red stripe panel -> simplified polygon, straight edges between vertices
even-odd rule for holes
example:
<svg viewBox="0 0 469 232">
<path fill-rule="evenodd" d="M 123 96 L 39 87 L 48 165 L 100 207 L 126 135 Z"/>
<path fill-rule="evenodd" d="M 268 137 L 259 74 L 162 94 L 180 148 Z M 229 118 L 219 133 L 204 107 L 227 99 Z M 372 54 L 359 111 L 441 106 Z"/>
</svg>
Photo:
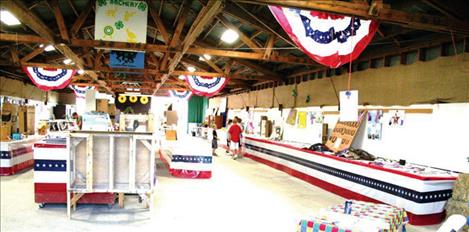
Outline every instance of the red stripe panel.
<svg viewBox="0 0 469 232">
<path fill-rule="evenodd" d="M 12 175 L 16 173 L 32 167 L 34 163 L 34 160 L 30 159 L 32 160 L 29 160 L 19 164 L 17 164 L 11 167 L 0 167 L 0 176 L 7 176 Z"/>
<path fill-rule="evenodd" d="M 66 145 L 62 144 L 50 144 L 40 143 L 36 143 L 35 142 L 34 147 L 43 148 L 66 148 Z"/>
<path fill-rule="evenodd" d="M 423 180 L 455 180 L 458 178 L 456 177 L 431 177 L 421 176 L 397 170 L 391 169 L 386 168 L 374 165 L 371 165 L 356 161 L 334 156 L 321 153 L 309 150 L 296 147 L 289 145 L 261 139 L 249 137 L 245 137 L 247 139 L 259 142 L 270 144 L 300 151 L 316 155 L 349 163 L 379 170 L 388 172 L 405 176 L 416 179 Z"/>
<path fill-rule="evenodd" d="M 374 199 L 349 190 L 332 184 L 328 182 L 313 177 L 306 174 L 277 163 L 246 153 L 244 156 L 261 163 L 265 164 L 274 168 L 285 172 L 302 180 L 319 187 L 330 192 L 343 197 L 346 198 L 375 203 L 379 203 L 384 204 L 384 203 Z M 431 225 L 440 223 L 444 218 L 445 213 L 444 212 L 436 214 L 422 215 L 417 215 L 407 212 L 409 219 L 409 223 L 413 225 Z"/>
<path fill-rule="evenodd" d="M 67 203 L 66 194 L 66 183 L 34 183 L 35 193 L 35 203 Z M 88 193 L 79 199 L 78 203 L 103 204 L 110 204 L 114 203 L 115 199 L 114 193 Z"/>
<path fill-rule="evenodd" d="M 21 148 L 15 149 L 11 151 L 11 157 L 15 157 L 30 153 L 34 152 L 33 151 L 32 147 L 23 147 Z"/>
</svg>

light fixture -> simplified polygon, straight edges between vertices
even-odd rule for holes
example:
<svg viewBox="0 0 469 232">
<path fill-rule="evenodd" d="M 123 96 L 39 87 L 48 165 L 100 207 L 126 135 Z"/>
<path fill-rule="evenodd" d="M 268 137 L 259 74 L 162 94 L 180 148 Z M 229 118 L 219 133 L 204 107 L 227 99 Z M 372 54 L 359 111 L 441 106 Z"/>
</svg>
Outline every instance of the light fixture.
<svg viewBox="0 0 469 232">
<path fill-rule="evenodd" d="M 185 76 L 184 75 L 180 75 L 177 77 L 181 80 L 185 80 Z"/>
<path fill-rule="evenodd" d="M 44 44 L 40 44 L 39 46 L 40 48 L 44 47 Z"/>
<path fill-rule="evenodd" d="M 204 57 L 200 56 L 199 57 L 199 61 L 205 61 Z"/>
<path fill-rule="evenodd" d="M 204 54 L 203 57 L 205 60 L 210 60 L 212 57 L 210 55 L 206 54 Z"/>
<path fill-rule="evenodd" d="M 221 40 L 229 44 L 230 44 L 236 41 L 239 37 L 238 33 L 235 31 L 231 29 L 228 29 L 224 32 L 223 33 L 221 37 Z"/>
<path fill-rule="evenodd" d="M 44 50 L 48 52 L 51 51 L 55 50 L 55 47 L 52 45 L 47 45 Z"/>
<path fill-rule="evenodd" d="M 82 75 L 84 72 L 84 70 L 81 69 L 76 72 L 80 75 Z"/>
<path fill-rule="evenodd" d="M 72 60 L 70 59 L 66 59 L 62 62 L 65 64 L 69 64 L 72 63 Z"/>
<path fill-rule="evenodd" d="M 20 22 L 13 14 L 6 10 L 1 10 L 0 13 L 0 20 L 4 23 L 9 26 L 19 25 L 21 24 Z"/>
<path fill-rule="evenodd" d="M 194 67 L 190 66 L 186 68 L 188 69 L 187 70 L 190 72 L 195 72 L 196 70 Z"/>
</svg>

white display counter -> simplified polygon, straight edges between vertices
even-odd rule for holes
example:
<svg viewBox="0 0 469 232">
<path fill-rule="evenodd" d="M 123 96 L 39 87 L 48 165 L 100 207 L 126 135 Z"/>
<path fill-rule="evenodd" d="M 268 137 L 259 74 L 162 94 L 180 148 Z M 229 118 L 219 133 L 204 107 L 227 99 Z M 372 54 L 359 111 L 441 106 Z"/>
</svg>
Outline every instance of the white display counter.
<svg viewBox="0 0 469 232">
<path fill-rule="evenodd" d="M 0 142 L 0 175 L 12 175 L 18 172 L 33 167 L 33 144 L 38 141 L 43 137 L 39 136 L 28 136 L 30 137 L 21 140 L 17 140 L 5 142 L 4 141 Z"/>
</svg>

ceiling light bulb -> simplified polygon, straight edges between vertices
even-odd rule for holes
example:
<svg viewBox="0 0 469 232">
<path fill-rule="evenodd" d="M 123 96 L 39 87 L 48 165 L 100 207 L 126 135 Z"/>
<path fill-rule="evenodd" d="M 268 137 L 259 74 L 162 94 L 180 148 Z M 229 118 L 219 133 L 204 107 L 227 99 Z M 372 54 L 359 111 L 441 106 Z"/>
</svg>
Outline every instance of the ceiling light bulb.
<svg viewBox="0 0 469 232">
<path fill-rule="evenodd" d="M 40 44 L 39 47 L 42 48 L 44 47 L 44 44 Z"/>
<path fill-rule="evenodd" d="M 231 29 L 229 29 L 222 33 L 221 40 L 225 42 L 230 44 L 236 41 L 239 37 L 238 33 L 235 31 Z"/>
<path fill-rule="evenodd" d="M 70 64 L 72 62 L 71 59 L 66 59 L 62 62 L 65 64 Z"/>
<path fill-rule="evenodd" d="M 205 60 L 210 60 L 211 58 L 211 56 L 207 54 L 204 54 L 203 56 Z"/>
<path fill-rule="evenodd" d="M 44 50 L 48 52 L 48 51 L 52 51 L 56 49 L 55 48 L 53 45 L 47 45 Z"/>
<path fill-rule="evenodd" d="M 76 72 L 80 75 L 82 75 L 84 72 L 84 70 L 81 69 Z"/>
<path fill-rule="evenodd" d="M 184 75 L 180 75 L 177 77 L 181 80 L 185 80 L 185 76 Z"/>
<path fill-rule="evenodd" d="M 191 66 L 186 69 L 190 72 L 194 72 L 197 70 L 193 67 Z"/>
<path fill-rule="evenodd" d="M 200 56 L 199 57 L 199 61 L 205 61 L 204 57 Z"/>
<path fill-rule="evenodd" d="M 21 24 L 19 20 L 10 12 L 6 10 L 2 10 L 1 12 L 0 10 L 0 20 L 4 23 L 9 26 L 19 25 Z"/>
</svg>

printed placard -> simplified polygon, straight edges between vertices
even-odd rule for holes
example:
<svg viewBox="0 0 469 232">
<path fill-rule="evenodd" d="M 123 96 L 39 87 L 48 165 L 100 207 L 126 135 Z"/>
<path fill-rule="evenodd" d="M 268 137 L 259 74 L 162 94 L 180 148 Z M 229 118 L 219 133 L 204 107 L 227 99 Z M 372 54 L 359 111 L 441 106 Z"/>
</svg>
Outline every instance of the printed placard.
<svg viewBox="0 0 469 232">
<path fill-rule="evenodd" d="M 358 91 L 356 90 L 350 90 L 346 91 L 341 91 L 340 94 L 340 121 L 344 122 L 347 121 L 351 121 L 355 122 L 357 121 L 358 109 Z"/>
<path fill-rule="evenodd" d="M 326 143 L 326 146 L 331 150 L 335 152 L 344 150 L 350 147 L 362 123 L 363 119 L 366 114 L 366 111 L 360 111 L 358 115 L 358 120 L 355 122 L 348 122 L 338 121 L 330 137 Z"/>
</svg>

